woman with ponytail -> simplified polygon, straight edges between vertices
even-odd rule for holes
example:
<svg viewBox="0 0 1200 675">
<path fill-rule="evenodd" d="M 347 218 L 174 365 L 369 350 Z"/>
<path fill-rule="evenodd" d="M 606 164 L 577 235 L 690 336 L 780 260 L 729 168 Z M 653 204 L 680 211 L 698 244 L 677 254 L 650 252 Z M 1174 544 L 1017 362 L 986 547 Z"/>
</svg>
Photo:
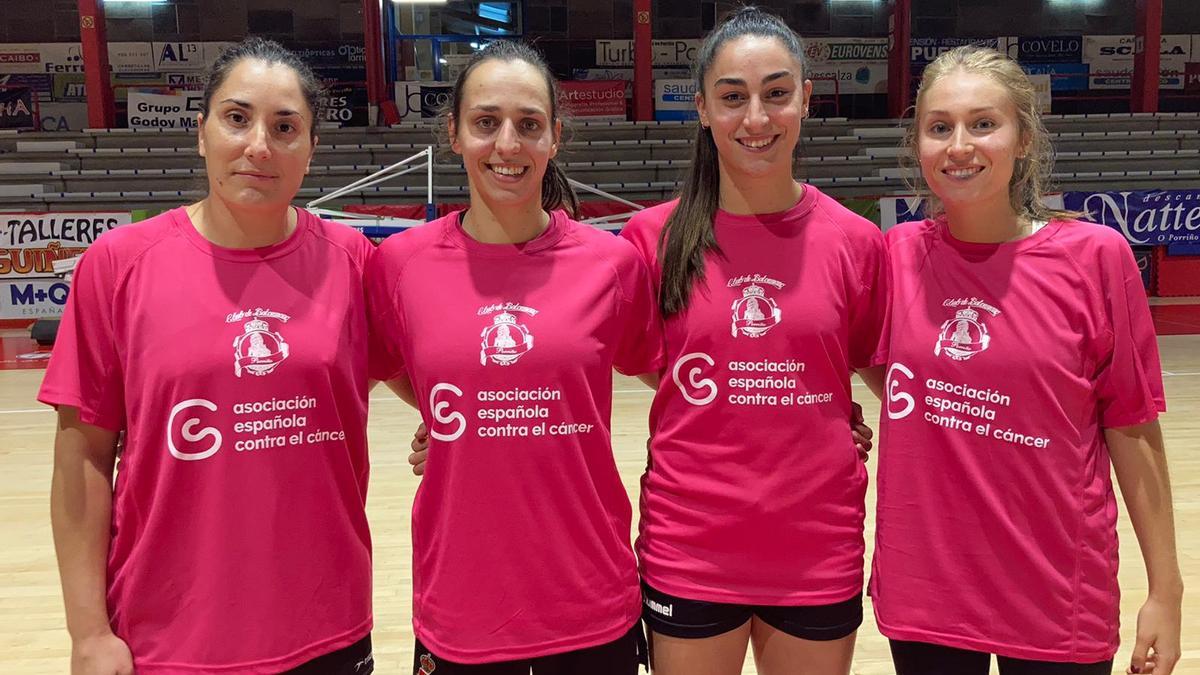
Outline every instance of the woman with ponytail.
<svg viewBox="0 0 1200 675">
<path fill-rule="evenodd" d="M 678 200 L 638 213 L 623 232 L 651 266 L 664 319 L 665 364 L 651 410 L 650 464 L 643 480 L 638 550 L 654 672 L 666 675 L 737 675 L 752 644 L 759 673 L 848 674 L 862 607 L 866 471 L 846 422 L 852 412 L 850 371 L 882 363 L 887 274 L 880 229 L 793 176 L 793 158 L 811 95 L 800 39 L 780 19 L 752 7 L 733 12 L 703 43 L 696 60 L 698 126 L 693 159 Z"/>
<path fill-rule="evenodd" d="M 648 270 L 630 243 L 570 219 L 578 204 L 565 175 L 554 165 L 562 130 L 554 80 L 540 54 L 520 42 L 499 41 L 476 53 L 456 81 L 446 118 L 450 148 L 463 159 L 470 185 L 470 207 L 384 241 L 367 273 L 373 332 L 391 361 L 387 376 L 394 389 L 414 395 L 431 436 L 429 458 L 413 507 L 414 631 L 417 637 L 413 674 L 633 675 L 645 659 L 636 561 L 629 540 L 632 511 L 611 451 L 612 369 L 633 375 L 662 369 L 661 341 Z"/>
</svg>

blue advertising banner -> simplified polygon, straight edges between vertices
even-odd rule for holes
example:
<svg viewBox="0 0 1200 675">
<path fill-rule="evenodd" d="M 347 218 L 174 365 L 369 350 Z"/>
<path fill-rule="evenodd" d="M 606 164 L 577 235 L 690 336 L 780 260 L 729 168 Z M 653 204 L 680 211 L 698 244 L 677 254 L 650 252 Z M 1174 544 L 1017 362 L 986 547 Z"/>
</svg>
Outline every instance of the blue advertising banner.
<svg viewBox="0 0 1200 675">
<path fill-rule="evenodd" d="M 1009 56 L 1016 59 L 1023 64 L 1030 63 L 1081 63 L 1083 52 L 1083 36 L 1047 36 L 1045 37 L 1020 37 L 1009 44 Z"/>
<path fill-rule="evenodd" d="M 1200 242 L 1193 244 L 1172 244 L 1167 247 L 1167 256 L 1200 256 Z"/>
<path fill-rule="evenodd" d="M 1089 86 L 1089 79 L 1090 65 L 1083 63 L 1048 63 L 1044 64 L 1021 64 L 1028 75 L 1036 75 L 1047 74 L 1051 76 L 1051 92 L 1067 92 L 1086 91 Z"/>
<path fill-rule="evenodd" d="M 1086 219 L 1114 228 L 1123 233 L 1131 245 L 1200 245 L 1200 190 L 1151 190 L 1145 191 L 1089 192 L 1064 192 L 1065 209 L 1086 212 Z"/>
</svg>

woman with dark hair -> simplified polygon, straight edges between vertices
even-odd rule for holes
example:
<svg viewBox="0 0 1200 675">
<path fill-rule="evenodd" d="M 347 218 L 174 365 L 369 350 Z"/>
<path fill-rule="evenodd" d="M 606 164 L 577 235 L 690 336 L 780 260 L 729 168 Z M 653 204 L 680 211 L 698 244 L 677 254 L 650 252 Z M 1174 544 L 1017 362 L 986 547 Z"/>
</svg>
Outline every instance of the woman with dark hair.
<svg viewBox="0 0 1200 675">
<path fill-rule="evenodd" d="M 358 233 L 291 206 L 310 164 L 317 138 L 320 87 L 312 73 L 295 55 L 272 42 L 253 38 L 230 48 L 212 66 L 198 121 L 198 149 L 205 162 L 209 193 L 198 202 L 105 234 L 83 255 L 74 276 L 66 313 L 38 399 L 58 408 L 51 511 L 75 675 L 214 673 L 366 674 L 371 672 L 371 547 L 364 507 L 368 472 L 366 425 L 368 380 L 367 321 L 361 283 L 372 245 Z"/>
<path fill-rule="evenodd" d="M 431 436 L 428 460 L 413 508 L 415 675 L 591 675 L 634 675 L 644 657 L 637 567 L 630 541 L 632 510 L 613 457 L 611 439 L 612 369 L 631 374 L 655 372 L 662 367 L 661 344 L 648 271 L 631 244 L 573 219 L 575 195 L 556 163 L 562 128 L 555 81 L 540 54 L 521 42 L 499 41 L 476 53 L 455 82 L 446 118 L 450 148 L 463 159 L 470 187 L 470 207 L 385 240 L 367 273 L 372 326 L 392 362 L 384 374 L 396 390 L 413 391 Z"/>
<path fill-rule="evenodd" d="M 698 125 L 691 164 L 678 199 L 636 214 L 623 232 L 651 266 L 665 323 L 666 365 L 651 410 L 650 462 L 642 483 L 640 536 L 637 542 L 654 670 L 665 675 L 734 675 L 740 672 L 750 643 L 760 673 L 848 673 L 862 608 L 866 471 L 846 422 L 852 413 L 850 372 L 883 362 L 887 272 L 880 229 L 793 176 L 793 159 L 811 97 L 801 39 L 778 18 L 750 6 L 736 11 L 704 40 L 696 59 Z"/>
</svg>

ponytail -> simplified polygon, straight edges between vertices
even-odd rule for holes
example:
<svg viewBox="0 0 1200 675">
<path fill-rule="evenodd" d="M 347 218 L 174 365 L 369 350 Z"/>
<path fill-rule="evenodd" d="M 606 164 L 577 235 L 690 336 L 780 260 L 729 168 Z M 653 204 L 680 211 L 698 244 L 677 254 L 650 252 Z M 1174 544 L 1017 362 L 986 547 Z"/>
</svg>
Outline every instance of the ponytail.
<svg viewBox="0 0 1200 675">
<path fill-rule="evenodd" d="M 714 221 L 719 204 L 720 182 L 717 149 L 710 129 L 697 125 L 690 168 L 680 191 L 679 202 L 664 226 L 659 243 L 659 257 L 662 268 L 662 279 L 659 301 L 663 316 L 669 316 L 685 310 L 690 300 L 690 294 L 695 281 L 705 279 L 705 256 L 710 251 L 720 251 L 715 238 Z"/>
<path fill-rule="evenodd" d="M 541 190 L 542 198 L 542 208 L 548 212 L 559 209 L 563 209 L 573 218 L 578 217 L 579 211 L 579 200 L 567 177 L 555 160 L 551 159 L 548 163 L 542 182 Z"/>
</svg>

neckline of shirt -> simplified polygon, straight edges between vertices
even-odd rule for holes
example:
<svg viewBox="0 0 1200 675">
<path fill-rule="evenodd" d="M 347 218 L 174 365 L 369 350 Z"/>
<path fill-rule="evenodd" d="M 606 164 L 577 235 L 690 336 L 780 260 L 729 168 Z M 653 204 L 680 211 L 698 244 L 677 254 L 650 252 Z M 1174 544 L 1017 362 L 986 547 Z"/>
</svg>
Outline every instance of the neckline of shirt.
<svg viewBox="0 0 1200 675">
<path fill-rule="evenodd" d="M 938 234 L 940 240 L 959 252 L 967 254 L 983 254 L 988 255 L 1003 252 L 1015 253 L 1029 250 L 1041 244 L 1055 234 L 1061 228 L 1063 220 L 1059 219 L 1053 219 L 1037 229 L 1029 235 L 1019 239 L 1001 242 L 984 243 L 980 242 L 967 242 L 955 238 L 951 232 L 947 222 L 944 218 L 939 218 L 934 223 L 934 227 Z"/>
<path fill-rule="evenodd" d="M 735 214 L 721 209 L 717 210 L 715 221 L 724 224 L 736 226 L 759 226 L 795 222 L 806 216 L 815 208 L 820 192 L 811 185 L 805 184 L 802 197 L 791 207 L 779 212 L 756 214 Z"/>
<path fill-rule="evenodd" d="M 304 209 L 296 208 L 297 217 L 295 230 L 284 240 L 269 246 L 245 249 L 224 247 L 210 241 L 201 235 L 190 218 L 185 207 L 179 207 L 171 211 L 173 219 L 186 238 L 201 251 L 220 259 L 236 262 L 258 262 L 286 255 L 298 247 L 311 226 L 310 218 L 315 218 Z"/>
<path fill-rule="evenodd" d="M 545 230 L 532 240 L 516 244 L 497 244 L 480 242 L 472 237 L 464 230 L 462 222 L 466 210 L 452 212 L 447 218 L 447 226 L 448 236 L 452 242 L 471 253 L 491 257 L 517 257 L 534 254 L 552 247 L 560 241 L 566 232 L 567 215 L 564 211 L 556 210 L 550 212 L 550 220 Z"/>
</svg>

